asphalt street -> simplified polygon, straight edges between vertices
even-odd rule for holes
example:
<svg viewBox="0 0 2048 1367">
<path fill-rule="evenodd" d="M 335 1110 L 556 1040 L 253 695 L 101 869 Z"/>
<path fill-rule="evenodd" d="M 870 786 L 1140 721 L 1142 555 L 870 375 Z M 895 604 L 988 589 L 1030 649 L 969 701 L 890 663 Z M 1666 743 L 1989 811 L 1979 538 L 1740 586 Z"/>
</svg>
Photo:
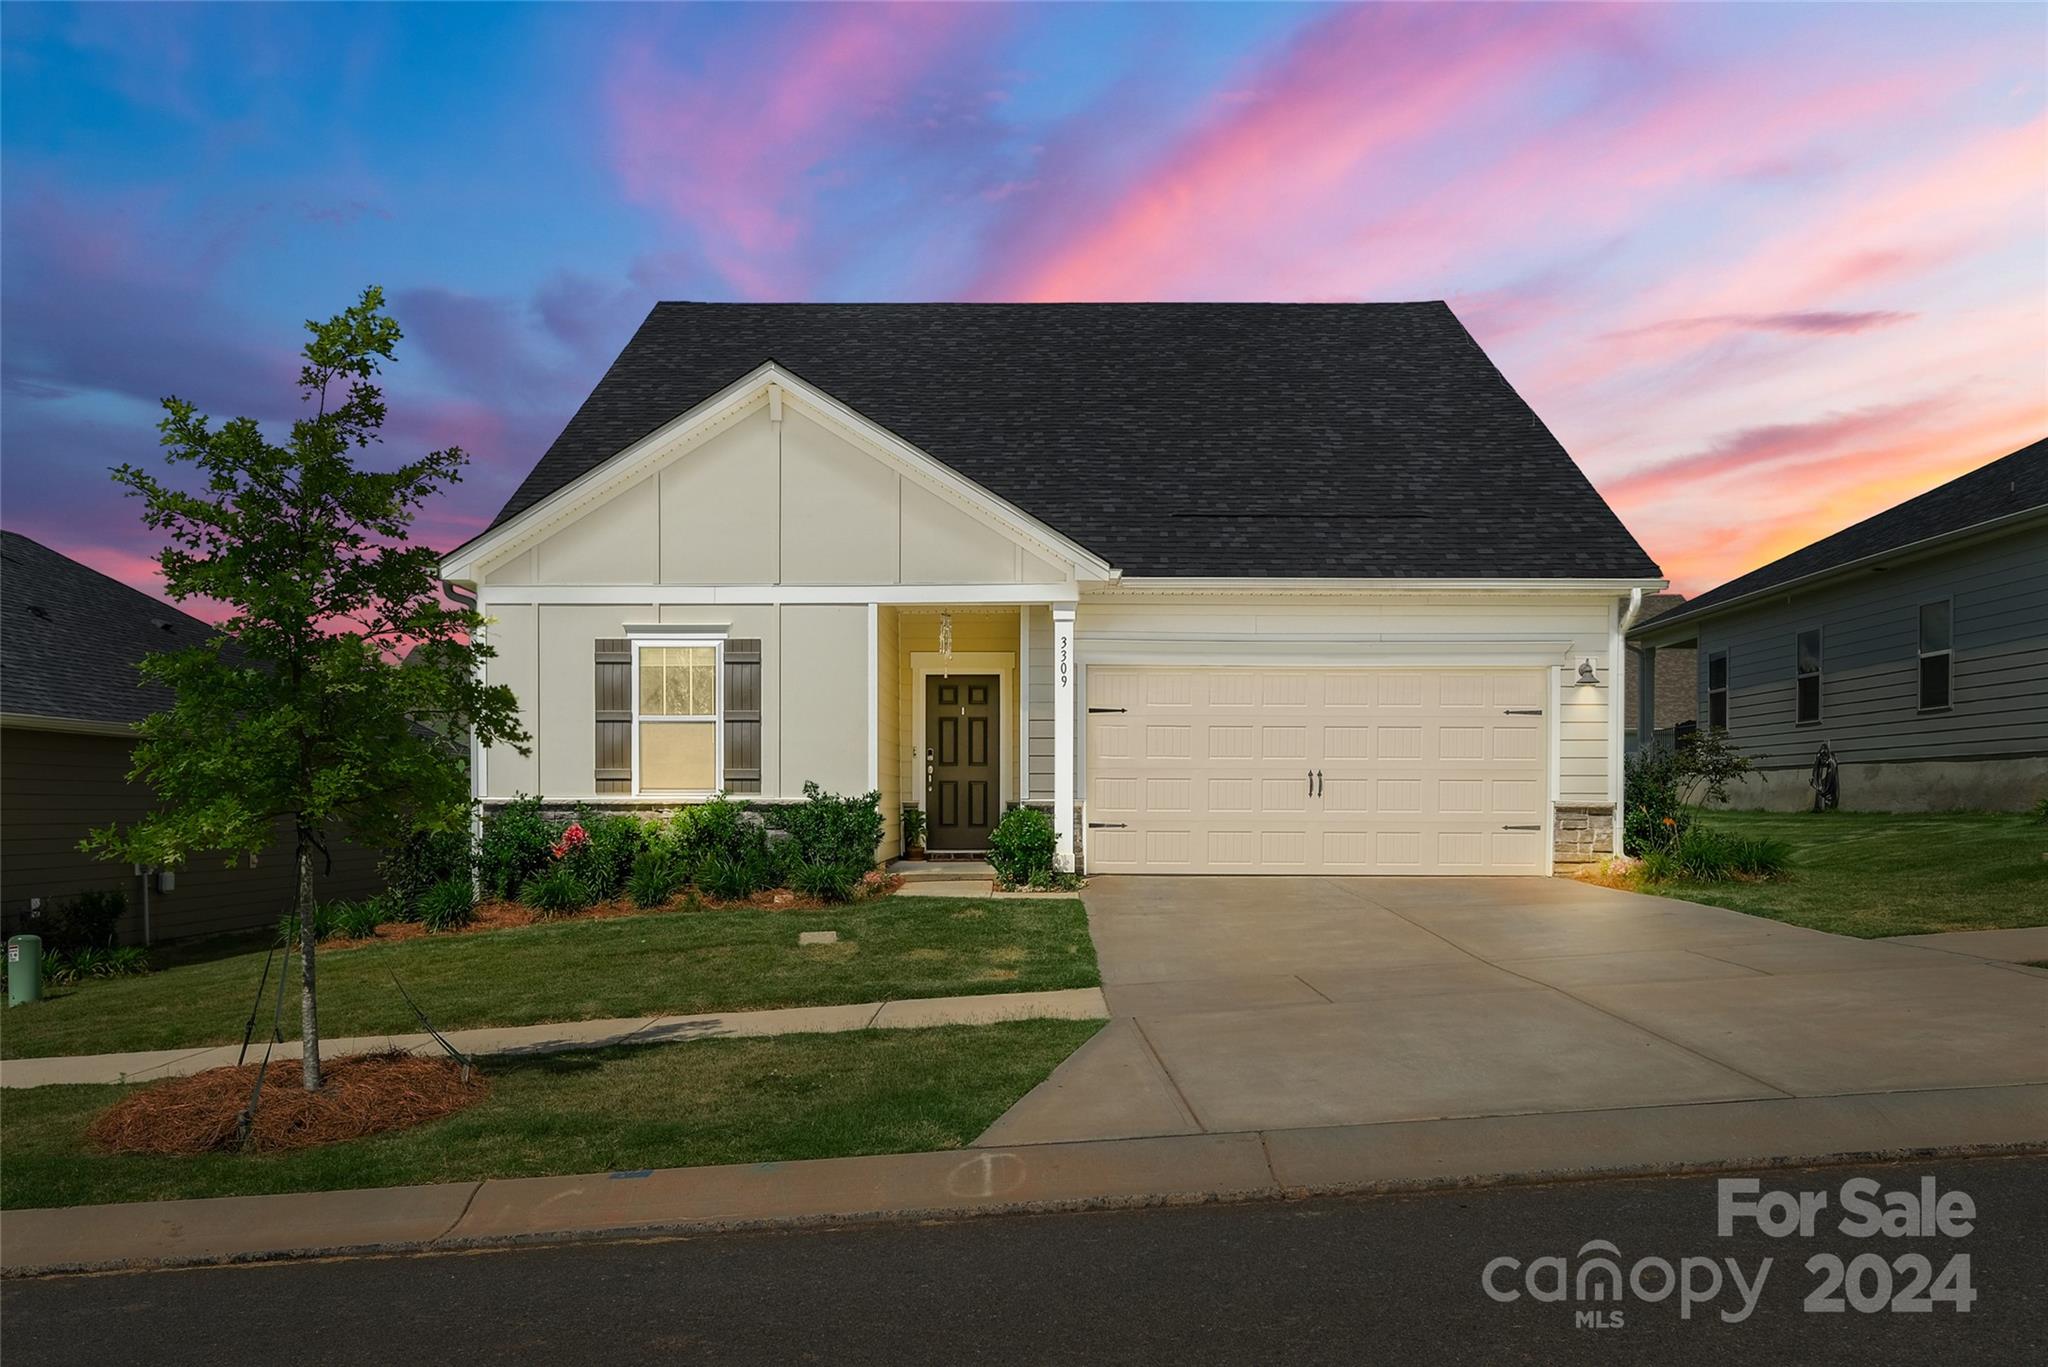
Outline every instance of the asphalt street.
<svg viewBox="0 0 2048 1367">
<path fill-rule="evenodd" d="M 0 1289 L 0 1348 L 9 1367 L 141 1363 L 1364 1363 L 2022 1363 L 2048 1360 L 2048 1158 L 1755 1173 L 1772 1217 L 1819 1193 L 1810 1234 L 1768 1235 L 1743 1216 L 1726 1237 L 1716 1231 L 1722 1196 L 1714 1177 L 1599 1182 L 1394 1196 L 648 1240 L 15 1281 Z M 1868 1199 L 1917 1232 L 1851 1236 L 1837 1225 L 1863 1217 L 1841 1190 L 1854 1177 L 1875 1183 Z M 1848 1271 L 1834 1310 L 1805 1309 L 1810 1292 L 1825 1292 L 1829 1254 Z M 1623 1270 L 1622 1299 L 1593 1299 L 1603 1252 Z M 1583 1322 L 1620 1311 L 1620 1325 Z"/>
</svg>

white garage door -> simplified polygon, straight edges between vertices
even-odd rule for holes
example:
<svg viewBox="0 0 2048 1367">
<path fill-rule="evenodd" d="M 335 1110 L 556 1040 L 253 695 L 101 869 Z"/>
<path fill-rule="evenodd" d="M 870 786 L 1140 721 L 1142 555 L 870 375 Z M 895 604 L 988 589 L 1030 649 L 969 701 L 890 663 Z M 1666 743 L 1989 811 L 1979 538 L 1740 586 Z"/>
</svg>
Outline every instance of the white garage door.
<svg viewBox="0 0 2048 1367">
<path fill-rule="evenodd" d="M 1545 677 L 1541 670 L 1403 670 L 1095 667 L 1087 671 L 1087 869 L 1099 873 L 1539 874 L 1545 872 Z"/>
</svg>

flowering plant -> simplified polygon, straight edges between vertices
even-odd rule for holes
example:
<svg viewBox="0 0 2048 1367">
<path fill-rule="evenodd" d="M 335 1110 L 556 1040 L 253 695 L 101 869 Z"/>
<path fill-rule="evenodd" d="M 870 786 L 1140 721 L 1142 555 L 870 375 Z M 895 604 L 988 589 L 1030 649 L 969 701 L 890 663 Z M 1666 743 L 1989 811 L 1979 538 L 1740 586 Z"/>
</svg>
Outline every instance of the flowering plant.
<svg viewBox="0 0 2048 1367">
<path fill-rule="evenodd" d="M 552 854 L 555 859 L 559 860 L 587 848 L 589 844 L 589 837 L 584 827 L 578 822 L 572 822 L 565 830 L 561 838 L 552 848 Z"/>
</svg>

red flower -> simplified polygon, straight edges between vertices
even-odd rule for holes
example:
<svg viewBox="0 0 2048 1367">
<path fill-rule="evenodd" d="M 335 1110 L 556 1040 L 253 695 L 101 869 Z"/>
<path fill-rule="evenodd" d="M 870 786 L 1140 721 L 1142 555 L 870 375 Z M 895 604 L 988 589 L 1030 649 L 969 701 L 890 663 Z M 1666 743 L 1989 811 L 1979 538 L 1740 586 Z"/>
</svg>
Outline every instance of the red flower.
<svg viewBox="0 0 2048 1367">
<path fill-rule="evenodd" d="M 565 830 L 561 839 L 552 848 L 552 856 L 557 859 L 564 858 L 573 851 L 586 847 L 589 842 L 587 833 L 580 823 L 571 823 Z"/>
</svg>

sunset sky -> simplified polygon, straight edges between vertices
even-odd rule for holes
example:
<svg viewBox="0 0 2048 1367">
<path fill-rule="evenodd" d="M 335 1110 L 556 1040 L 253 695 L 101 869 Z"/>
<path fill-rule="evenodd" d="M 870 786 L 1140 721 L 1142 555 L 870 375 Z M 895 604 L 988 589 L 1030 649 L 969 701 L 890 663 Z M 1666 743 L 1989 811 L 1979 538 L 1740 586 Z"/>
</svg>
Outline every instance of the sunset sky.
<svg viewBox="0 0 2048 1367">
<path fill-rule="evenodd" d="M 381 282 L 407 335 L 389 379 L 392 456 L 458 441 L 476 457 L 471 476 L 426 518 L 425 538 L 451 545 L 484 526 L 656 299 L 1448 300 L 1681 589 L 1695 592 L 2048 434 L 2048 6 L 792 7 L 6 7 L 0 13 L 0 368 L 0 516 L 8 526 L 147 588 L 153 542 L 105 473 L 120 460 L 156 459 L 157 399 L 173 392 L 220 416 L 292 417 L 299 325 Z"/>
</svg>

